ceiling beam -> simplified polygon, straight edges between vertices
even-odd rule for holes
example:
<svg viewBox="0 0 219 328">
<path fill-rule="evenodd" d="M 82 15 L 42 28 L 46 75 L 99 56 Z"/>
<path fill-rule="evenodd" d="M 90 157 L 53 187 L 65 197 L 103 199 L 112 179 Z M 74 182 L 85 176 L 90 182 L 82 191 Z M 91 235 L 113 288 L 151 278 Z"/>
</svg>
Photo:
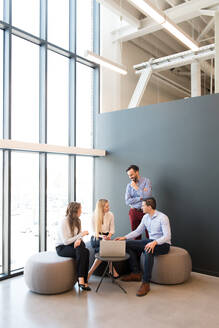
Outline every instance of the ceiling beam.
<svg viewBox="0 0 219 328">
<path fill-rule="evenodd" d="M 179 5 L 179 1 L 177 0 L 166 0 L 170 6 L 171 5 L 173 7 Z M 193 22 L 188 20 L 186 23 L 190 25 L 194 30 L 198 32 L 199 35 L 199 28 L 198 30 L 194 23 Z M 201 15 L 205 15 L 206 12 L 210 12 L 210 10 L 200 10 L 200 15 Z M 203 24 L 207 25 L 207 22 L 205 18 L 201 16 L 200 17 L 200 19 L 205 23 Z M 183 0 L 187 3 L 190 1 L 187 0 Z"/>
<path fill-rule="evenodd" d="M 200 15 L 210 16 L 214 16 L 215 15 L 215 11 L 214 10 L 210 10 L 202 9 L 200 11 Z"/>
<path fill-rule="evenodd" d="M 214 27 L 214 16 L 205 27 L 199 35 L 197 39 L 198 42 L 201 40 L 204 35 L 206 35 L 211 29 L 213 25 Z"/>
<path fill-rule="evenodd" d="M 212 45 L 208 45 L 200 48 L 199 49 L 198 51 L 194 52 L 190 50 L 179 53 L 172 55 L 163 57 L 156 59 L 150 59 L 149 61 L 136 65 L 133 66 L 137 74 L 142 73 L 149 65 L 154 73 L 154 70 L 158 72 L 177 67 L 184 66 L 190 64 L 195 61 L 201 61 L 213 58 L 215 57 L 215 46 L 213 43 Z"/>
<path fill-rule="evenodd" d="M 214 5 L 219 4 L 219 0 L 192 0 L 189 2 L 187 2 L 169 9 L 165 10 L 164 13 L 168 18 L 172 20 L 177 24 L 199 16 L 200 16 L 200 10 L 203 8 L 207 8 Z M 156 31 L 163 29 L 163 27 L 155 22 L 151 18 L 147 18 L 141 21 L 141 29 L 133 28 L 122 28 L 113 32 L 115 36 L 114 41 L 126 41 L 131 40 Z"/>
</svg>

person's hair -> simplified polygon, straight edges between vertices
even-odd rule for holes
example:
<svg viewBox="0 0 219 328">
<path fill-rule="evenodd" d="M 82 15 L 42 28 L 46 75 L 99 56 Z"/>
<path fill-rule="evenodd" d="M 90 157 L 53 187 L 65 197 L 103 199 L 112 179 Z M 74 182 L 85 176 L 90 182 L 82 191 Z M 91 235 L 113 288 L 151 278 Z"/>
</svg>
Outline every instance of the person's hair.
<svg viewBox="0 0 219 328">
<path fill-rule="evenodd" d="M 99 199 L 96 204 L 96 207 L 94 213 L 94 222 L 95 232 L 95 236 L 98 237 L 100 232 L 102 232 L 102 228 L 103 220 L 105 214 L 104 211 L 104 207 L 108 202 L 108 200 L 104 199 Z"/>
<path fill-rule="evenodd" d="M 78 232 L 81 232 L 81 222 L 79 217 L 78 216 L 78 210 L 80 209 L 81 205 L 80 203 L 76 202 L 72 202 L 68 204 L 66 212 L 66 217 L 68 221 L 72 234 L 74 234 L 74 231 L 76 227 L 78 230 Z"/>
<path fill-rule="evenodd" d="M 142 202 L 145 202 L 147 206 L 151 206 L 153 210 L 154 209 L 155 211 L 156 207 L 156 199 L 153 197 L 147 197 L 149 198 L 144 198 L 143 197 Z"/>
<path fill-rule="evenodd" d="M 127 172 L 132 169 L 136 172 L 139 171 L 139 167 L 136 165 L 131 165 L 126 169 L 126 173 Z"/>
</svg>

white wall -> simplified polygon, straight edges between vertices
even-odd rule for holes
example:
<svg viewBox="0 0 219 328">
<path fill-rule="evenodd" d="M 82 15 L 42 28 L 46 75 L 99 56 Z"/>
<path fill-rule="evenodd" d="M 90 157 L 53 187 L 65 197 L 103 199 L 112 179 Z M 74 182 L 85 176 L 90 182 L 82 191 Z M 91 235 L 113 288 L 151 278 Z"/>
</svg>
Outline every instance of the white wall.
<svg viewBox="0 0 219 328">
<path fill-rule="evenodd" d="M 100 54 L 105 57 L 109 59 L 118 63 L 121 63 L 121 53 L 120 44 L 117 42 L 113 42 L 113 37 L 111 31 L 121 26 L 120 19 L 115 15 L 108 9 L 101 5 L 101 9 L 100 30 L 101 31 L 100 38 Z M 100 75 L 101 78 L 100 83 L 100 95 L 101 93 L 100 110 L 101 112 L 105 112 L 120 109 L 120 80 L 121 76 L 117 73 L 105 68 L 101 68 Z"/>
<path fill-rule="evenodd" d="M 102 112 L 112 111 L 122 109 L 127 109 L 128 105 L 138 81 L 139 76 L 134 73 L 133 65 L 138 64 L 149 59 L 149 58 L 145 51 L 135 45 L 131 42 L 126 42 L 122 44 L 118 42 L 113 42 L 113 36 L 112 31 L 122 27 L 123 22 L 120 21 L 119 17 L 114 14 L 108 9 L 102 6 L 101 7 L 101 21 L 100 25 L 101 33 L 101 55 L 118 63 L 121 63 L 128 68 L 128 74 L 124 76 L 104 68 L 101 68 L 101 76 L 100 91 L 101 95 L 100 110 Z M 162 82 L 152 77 L 150 80 L 140 104 L 140 106 L 144 106 L 150 104 L 170 101 L 181 98 L 179 95 L 168 87 Z"/>
</svg>

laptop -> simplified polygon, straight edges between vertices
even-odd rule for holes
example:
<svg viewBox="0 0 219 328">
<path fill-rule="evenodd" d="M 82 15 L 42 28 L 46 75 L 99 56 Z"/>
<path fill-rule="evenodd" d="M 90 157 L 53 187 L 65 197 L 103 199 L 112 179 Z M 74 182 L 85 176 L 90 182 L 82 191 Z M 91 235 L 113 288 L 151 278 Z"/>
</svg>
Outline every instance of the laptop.
<svg viewBox="0 0 219 328">
<path fill-rule="evenodd" d="M 125 257 L 126 253 L 126 242 L 124 241 L 103 240 L 102 240 L 100 242 L 100 248 L 99 255 L 102 257 Z"/>
</svg>

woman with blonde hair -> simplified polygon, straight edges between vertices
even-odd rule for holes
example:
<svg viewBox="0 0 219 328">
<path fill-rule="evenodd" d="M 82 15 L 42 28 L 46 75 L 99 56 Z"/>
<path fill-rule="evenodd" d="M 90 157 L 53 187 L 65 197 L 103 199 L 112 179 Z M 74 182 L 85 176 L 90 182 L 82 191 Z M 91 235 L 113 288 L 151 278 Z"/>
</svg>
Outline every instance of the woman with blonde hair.
<svg viewBox="0 0 219 328">
<path fill-rule="evenodd" d="M 61 222 L 57 235 L 56 250 L 58 255 L 64 257 L 73 257 L 76 261 L 76 265 L 78 280 L 79 287 L 83 290 L 90 291 L 91 289 L 88 285 L 88 280 L 89 258 L 89 251 L 86 247 L 83 241 L 83 237 L 89 234 L 88 231 L 81 231 L 81 223 L 80 216 L 82 212 L 81 204 L 76 202 L 71 202 L 68 206 L 66 212 L 66 216 Z"/>
<path fill-rule="evenodd" d="M 92 220 L 94 234 L 95 235 L 91 237 L 91 246 L 95 249 L 95 253 L 99 252 L 100 240 L 104 239 L 105 240 L 110 240 L 115 231 L 114 220 L 114 216 L 110 209 L 108 200 L 104 199 L 101 199 L 97 201 L 96 206 Z M 100 265 L 101 261 L 97 259 L 96 258 L 92 266 L 89 271 L 88 276 L 88 280 L 90 277 L 98 266 Z M 112 268 L 110 268 L 111 272 L 116 279 L 117 277 L 118 279 L 119 275 L 113 266 L 113 273 L 112 272 Z"/>
</svg>

